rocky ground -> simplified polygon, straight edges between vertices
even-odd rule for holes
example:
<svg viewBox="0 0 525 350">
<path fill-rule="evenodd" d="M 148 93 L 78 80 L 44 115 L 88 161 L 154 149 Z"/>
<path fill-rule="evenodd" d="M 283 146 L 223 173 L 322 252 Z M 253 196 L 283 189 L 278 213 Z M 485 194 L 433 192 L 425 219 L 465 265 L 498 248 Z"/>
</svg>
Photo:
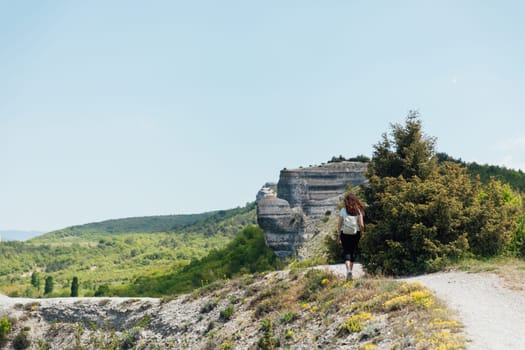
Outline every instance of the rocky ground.
<svg viewBox="0 0 525 350">
<path fill-rule="evenodd" d="M 268 331 L 281 341 L 280 347 L 298 349 L 366 349 L 367 335 L 373 338 L 378 349 L 390 349 L 398 343 L 401 349 L 422 349 L 407 339 L 404 347 L 394 336 L 395 330 L 388 324 L 392 322 L 388 315 L 378 316 L 371 334 L 341 334 L 341 325 L 348 316 L 343 309 L 321 303 L 288 303 L 287 299 L 300 292 L 296 284 L 303 277 L 297 272 L 283 271 L 253 278 L 249 276 L 227 284 L 211 286 L 207 289 L 171 300 L 151 298 L 81 298 L 35 299 L 10 298 L 0 295 L 0 317 L 7 315 L 14 324 L 9 340 L 22 333 L 30 340 L 32 349 L 130 349 L 134 347 L 138 349 L 255 349 L 265 341 Z M 411 278 L 406 281 L 420 281 L 457 312 L 457 318 L 464 324 L 464 332 L 469 340 L 468 349 L 525 349 L 525 336 L 522 332 L 525 312 L 525 291 L 508 289 L 500 276 L 487 273 L 445 272 Z M 346 272 L 343 264 L 317 267 L 342 278 Z M 358 264 L 353 272 L 356 279 L 364 274 Z M 271 314 L 274 321 L 267 329 L 263 323 Z M 334 309 L 323 315 L 323 308 Z M 9 348 L 12 344 L 8 342 L 3 344 Z M 349 290 L 350 296 L 357 291 Z"/>
</svg>

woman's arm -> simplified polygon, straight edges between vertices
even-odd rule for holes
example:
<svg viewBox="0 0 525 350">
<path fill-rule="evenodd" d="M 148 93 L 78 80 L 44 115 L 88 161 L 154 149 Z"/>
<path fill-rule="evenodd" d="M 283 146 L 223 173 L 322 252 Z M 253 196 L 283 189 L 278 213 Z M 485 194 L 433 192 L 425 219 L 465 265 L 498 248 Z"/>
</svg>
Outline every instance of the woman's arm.
<svg viewBox="0 0 525 350">
<path fill-rule="evenodd" d="M 358 216 L 358 224 L 360 228 L 360 230 L 363 234 L 364 230 L 364 223 L 363 216 L 362 214 Z"/>
<path fill-rule="evenodd" d="M 337 231 L 338 241 L 341 242 L 341 230 L 343 218 L 344 217 L 340 216 L 338 218 L 338 222 Z"/>
</svg>

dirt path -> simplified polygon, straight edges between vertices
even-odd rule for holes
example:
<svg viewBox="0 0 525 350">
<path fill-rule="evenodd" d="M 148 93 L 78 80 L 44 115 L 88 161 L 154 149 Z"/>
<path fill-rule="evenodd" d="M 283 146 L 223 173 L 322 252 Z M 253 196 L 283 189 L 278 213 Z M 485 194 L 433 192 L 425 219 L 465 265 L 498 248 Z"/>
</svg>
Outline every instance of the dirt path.
<svg viewBox="0 0 525 350">
<path fill-rule="evenodd" d="M 468 340 L 468 349 L 475 350 L 525 350 L 525 292 L 506 288 L 502 279 L 495 274 L 487 273 L 469 273 L 457 272 L 443 272 L 404 279 L 408 281 L 418 281 L 434 292 L 438 298 L 442 299 L 451 309 L 457 311 L 457 319 L 465 325 L 465 334 Z M 343 278 L 346 269 L 342 263 L 337 265 L 324 266 L 320 268 L 327 268 Z M 358 277 L 363 275 L 363 271 L 360 265 L 356 264 L 354 268 L 354 276 Z"/>
<path fill-rule="evenodd" d="M 511 290 L 504 287 L 503 280 L 495 274 L 483 273 L 445 272 L 414 277 L 406 280 L 421 282 L 428 288 L 434 291 L 438 297 L 445 301 L 451 309 L 458 312 L 459 319 L 465 326 L 465 333 L 469 342 L 468 349 L 477 350 L 521 350 L 525 349 L 525 292 Z"/>
</svg>

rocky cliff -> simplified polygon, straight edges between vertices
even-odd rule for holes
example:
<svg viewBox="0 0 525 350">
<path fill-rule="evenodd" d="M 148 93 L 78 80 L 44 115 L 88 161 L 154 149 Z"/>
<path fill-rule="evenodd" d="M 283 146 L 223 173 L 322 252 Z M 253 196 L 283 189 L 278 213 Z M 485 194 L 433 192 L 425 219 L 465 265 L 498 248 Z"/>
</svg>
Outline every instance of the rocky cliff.
<svg viewBox="0 0 525 350">
<path fill-rule="evenodd" d="M 264 230 L 267 244 L 273 249 L 280 258 L 286 258 L 295 255 L 301 257 L 299 249 L 316 234 L 316 225 L 323 217 L 334 215 L 336 207 L 348 185 L 356 186 L 365 183 L 366 179 L 364 175 L 366 168 L 366 163 L 356 162 L 340 162 L 338 163 L 330 163 L 319 166 L 289 170 L 285 169 L 281 171 L 276 194 L 264 189 L 259 192 L 257 204 L 257 218 L 259 226 Z M 267 193 L 262 197 L 260 193 Z"/>
</svg>

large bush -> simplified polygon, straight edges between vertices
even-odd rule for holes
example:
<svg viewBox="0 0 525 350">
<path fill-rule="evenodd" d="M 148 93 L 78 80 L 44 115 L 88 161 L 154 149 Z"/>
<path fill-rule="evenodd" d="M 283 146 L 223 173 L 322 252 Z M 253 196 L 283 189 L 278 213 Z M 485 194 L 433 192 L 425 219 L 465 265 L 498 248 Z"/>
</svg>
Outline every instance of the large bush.
<svg viewBox="0 0 525 350">
<path fill-rule="evenodd" d="M 390 274 L 402 274 L 439 269 L 449 258 L 456 258 L 468 253 L 484 256 L 491 256 L 509 251 L 515 239 L 517 216 L 522 209 L 521 197 L 512 192 L 511 188 L 494 180 L 483 186 L 479 180 L 472 180 L 462 165 L 449 162 L 437 163 L 434 150 L 435 140 L 423 134 L 421 120 L 416 112 L 411 112 L 407 118 L 405 125 L 393 124 L 391 136 L 384 134 L 381 142 L 374 146 L 374 153 L 368 168 L 369 186 L 363 191 L 367 205 L 367 228 L 361 242 L 362 260 L 368 272 L 378 272 Z"/>
</svg>

